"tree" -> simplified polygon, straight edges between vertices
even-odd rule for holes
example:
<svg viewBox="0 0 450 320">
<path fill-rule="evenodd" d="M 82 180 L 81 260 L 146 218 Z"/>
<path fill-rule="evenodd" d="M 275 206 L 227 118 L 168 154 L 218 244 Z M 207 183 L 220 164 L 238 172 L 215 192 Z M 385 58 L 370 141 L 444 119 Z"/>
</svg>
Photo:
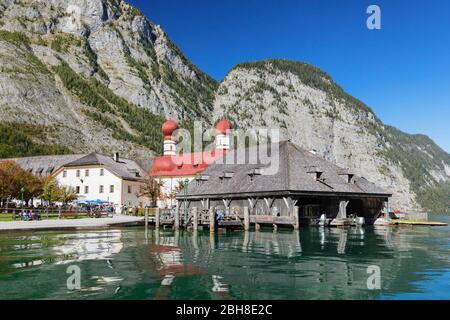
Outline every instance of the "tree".
<svg viewBox="0 0 450 320">
<path fill-rule="evenodd" d="M 138 195 L 140 197 L 145 197 L 149 198 L 151 203 L 151 207 L 156 207 L 157 205 L 157 200 L 162 197 L 163 193 L 162 192 L 162 188 L 164 187 L 164 183 L 161 181 L 151 176 L 148 176 L 148 177 L 144 179 L 144 185 L 142 186 Z"/>
<path fill-rule="evenodd" d="M 16 178 L 21 189 L 23 188 L 23 195 L 22 191 L 20 196 L 24 195 L 23 198 L 27 204 L 29 200 L 30 200 L 41 195 L 42 194 L 43 180 L 33 175 L 32 173 L 22 170 L 16 174 Z"/>
<path fill-rule="evenodd" d="M 22 169 L 16 162 L 7 160 L 7 161 L 0 161 L 0 200 L 4 200 L 9 198 L 18 199 L 23 199 L 27 201 L 34 197 L 39 196 L 42 192 L 42 181 L 29 172 Z"/>
<path fill-rule="evenodd" d="M 14 172 L 17 168 L 15 163 L 11 161 L 2 161 L 0 164 L 0 198 L 3 200 L 14 196 L 16 192 L 17 186 L 16 182 L 14 179 Z"/>
<path fill-rule="evenodd" d="M 172 201 L 176 199 L 176 197 L 179 193 L 183 191 L 186 185 L 184 181 L 185 180 L 179 179 L 178 178 L 176 187 L 171 190 L 166 196 L 166 198 Z"/>
<path fill-rule="evenodd" d="M 59 201 L 60 201 L 65 205 L 69 204 L 68 203 L 78 199 L 78 196 L 75 189 L 72 187 L 62 186 L 60 187 L 59 188 Z"/>
<path fill-rule="evenodd" d="M 56 180 L 53 176 L 49 176 L 45 178 L 44 177 L 43 186 L 42 199 L 49 202 L 50 203 L 61 200 L 60 199 L 60 188 L 57 181 Z"/>
</svg>

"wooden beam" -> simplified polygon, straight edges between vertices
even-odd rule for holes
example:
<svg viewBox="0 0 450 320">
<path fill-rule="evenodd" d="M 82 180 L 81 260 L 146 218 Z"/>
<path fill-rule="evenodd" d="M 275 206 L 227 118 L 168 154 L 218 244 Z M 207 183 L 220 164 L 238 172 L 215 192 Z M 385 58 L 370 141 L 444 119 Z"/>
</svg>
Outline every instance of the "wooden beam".
<svg viewBox="0 0 450 320">
<path fill-rule="evenodd" d="M 228 209 L 231 202 L 231 199 L 222 199 L 223 202 L 226 209 Z"/>
<path fill-rule="evenodd" d="M 255 208 L 258 201 L 258 198 L 249 198 L 247 199 L 249 203 L 251 209 L 254 209 Z"/>
<path fill-rule="evenodd" d="M 264 198 L 265 203 L 269 211 L 270 211 L 272 207 L 275 200 L 275 198 Z"/>
<path fill-rule="evenodd" d="M 290 206 L 288 198 L 284 197 L 283 196 L 283 200 L 288 210 L 290 211 L 291 206 Z"/>
</svg>

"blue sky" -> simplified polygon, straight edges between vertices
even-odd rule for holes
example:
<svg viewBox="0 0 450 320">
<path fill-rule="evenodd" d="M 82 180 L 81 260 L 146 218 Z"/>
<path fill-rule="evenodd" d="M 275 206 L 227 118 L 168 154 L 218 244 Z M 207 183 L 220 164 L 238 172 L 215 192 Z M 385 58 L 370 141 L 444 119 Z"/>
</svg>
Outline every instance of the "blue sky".
<svg viewBox="0 0 450 320">
<path fill-rule="evenodd" d="M 169 36 L 192 62 L 205 72 L 220 81 L 234 65 L 240 62 L 274 58 L 284 58 L 310 63 L 326 71 L 349 93 L 368 104 L 383 122 L 393 125 L 406 132 L 427 134 L 445 150 L 450 153 L 450 0 L 397 0 L 379 1 L 349 0 L 343 1 L 305 0 L 133 0 L 129 2 L 139 7 L 151 21 L 162 26 Z M 366 9 L 372 3 L 381 7 L 382 30 L 368 30 L 366 26 Z"/>
</svg>

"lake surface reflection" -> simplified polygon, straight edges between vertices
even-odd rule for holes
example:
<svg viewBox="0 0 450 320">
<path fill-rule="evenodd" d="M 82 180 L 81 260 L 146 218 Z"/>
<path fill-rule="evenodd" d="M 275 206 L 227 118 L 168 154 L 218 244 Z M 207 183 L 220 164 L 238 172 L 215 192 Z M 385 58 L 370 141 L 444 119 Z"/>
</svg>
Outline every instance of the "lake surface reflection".
<svg viewBox="0 0 450 320">
<path fill-rule="evenodd" d="M 430 299 L 450 299 L 450 262 L 449 227 L 405 227 L 383 228 L 366 227 L 362 228 L 303 228 L 299 232 L 287 231 L 231 232 L 212 235 L 208 232 L 160 231 L 150 230 L 146 239 L 143 227 L 92 231 L 15 233 L 0 234 L 0 299 Z M 66 284 L 69 275 L 66 269 L 73 264 L 81 268 L 81 290 L 69 291 Z M 381 289 L 369 290 L 367 286 L 368 275 L 367 268 L 371 266 L 378 266 L 381 272 Z M 434 220 L 449 222 L 449 216 L 434 216 Z"/>
</svg>

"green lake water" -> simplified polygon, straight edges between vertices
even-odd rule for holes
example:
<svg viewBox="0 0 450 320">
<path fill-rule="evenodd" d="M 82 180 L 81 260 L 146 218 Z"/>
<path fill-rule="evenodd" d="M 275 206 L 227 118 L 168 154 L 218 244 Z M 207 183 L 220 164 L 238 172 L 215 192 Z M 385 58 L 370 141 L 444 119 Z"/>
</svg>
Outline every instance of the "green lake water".
<svg viewBox="0 0 450 320">
<path fill-rule="evenodd" d="M 262 230 L 258 232 L 219 232 L 212 236 L 207 231 L 191 232 L 162 230 L 158 232 L 150 228 L 146 238 L 143 227 L 92 231 L 0 233 L 0 299 L 450 299 L 450 227 L 332 228 L 302 228 L 299 232 Z M 73 266 L 79 267 L 81 290 L 68 290 L 67 281 L 71 274 L 66 272 Z M 380 270 L 381 289 L 368 289 L 367 281 L 374 267 Z M 432 216 L 433 220 L 450 222 L 450 216 Z"/>
</svg>

